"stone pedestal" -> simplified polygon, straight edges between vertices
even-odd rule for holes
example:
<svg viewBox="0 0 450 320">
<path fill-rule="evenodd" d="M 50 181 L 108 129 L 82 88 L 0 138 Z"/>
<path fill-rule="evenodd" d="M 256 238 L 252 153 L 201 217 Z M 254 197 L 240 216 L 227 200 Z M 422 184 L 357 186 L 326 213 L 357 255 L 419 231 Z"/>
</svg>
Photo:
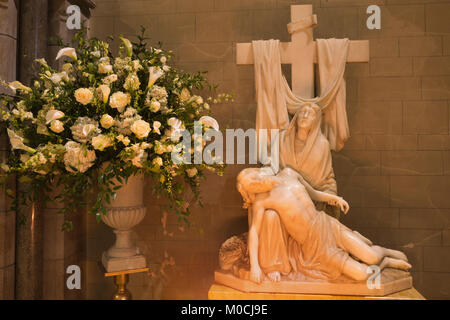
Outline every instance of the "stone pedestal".
<svg viewBox="0 0 450 320">
<path fill-rule="evenodd" d="M 412 277 L 408 272 L 392 269 L 384 269 L 381 274 L 380 284 L 370 289 L 366 282 L 355 282 L 351 281 L 341 282 L 313 281 L 304 281 L 282 280 L 278 282 L 272 282 L 266 279 L 259 284 L 252 282 L 252 281 L 239 278 L 230 273 L 219 271 L 215 271 L 215 282 L 243 292 L 264 293 L 283 293 L 323 295 L 337 295 L 360 296 L 385 296 L 412 288 Z"/>
<path fill-rule="evenodd" d="M 208 291 L 208 299 L 211 300 L 426 300 L 416 289 L 412 288 L 385 296 L 367 296 L 345 295 L 306 294 L 294 293 L 250 293 L 239 291 L 223 285 L 213 284 Z"/>
<path fill-rule="evenodd" d="M 139 224 L 145 216 L 146 208 L 143 204 L 143 199 L 144 179 L 142 175 L 129 177 L 127 184 L 117 191 L 115 199 L 111 201 L 107 208 L 107 214 L 101 217 L 103 222 L 114 230 L 116 237 L 116 241 L 112 247 L 103 253 L 102 258 L 102 263 L 107 272 L 114 272 L 133 269 L 146 268 L 146 262 L 145 257 L 141 254 L 139 249 L 133 243 L 131 236 L 132 228 Z"/>
</svg>

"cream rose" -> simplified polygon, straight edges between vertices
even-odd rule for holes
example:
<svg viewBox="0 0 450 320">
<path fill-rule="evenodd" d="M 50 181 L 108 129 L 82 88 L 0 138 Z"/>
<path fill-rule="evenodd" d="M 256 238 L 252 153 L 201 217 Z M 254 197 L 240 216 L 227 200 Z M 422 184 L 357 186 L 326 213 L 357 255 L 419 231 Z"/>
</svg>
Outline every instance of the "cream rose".
<svg viewBox="0 0 450 320">
<path fill-rule="evenodd" d="M 184 102 L 190 99 L 191 97 L 190 92 L 187 88 L 183 88 L 180 95 L 180 99 L 183 103 Z"/>
<path fill-rule="evenodd" d="M 109 64 L 101 63 L 98 66 L 98 72 L 102 74 L 107 74 L 113 72 L 113 66 Z"/>
<path fill-rule="evenodd" d="M 108 129 L 114 125 L 114 118 L 107 114 L 105 114 L 101 117 L 100 122 L 100 123 L 103 128 Z"/>
<path fill-rule="evenodd" d="M 156 157 L 152 162 L 153 165 L 161 166 L 163 165 L 163 161 L 161 157 Z"/>
<path fill-rule="evenodd" d="M 82 104 L 85 105 L 89 104 L 92 100 L 93 98 L 93 94 L 91 90 L 86 88 L 79 88 L 81 89 L 77 89 L 74 94 L 75 96 L 76 101 L 77 101 Z"/>
<path fill-rule="evenodd" d="M 131 96 L 122 92 L 119 91 L 111 95 L 110 99 L 110 103 L 109 103 L 111 107 L 117 109 L 120 113 L 124 111 L 125 107 L 131 102 Z"/>
<path fill-rule="evenodd" d="M 149 134 L 151 130 L 149 123 L 143 120 L 137 120 L 132 124 L 130 128 L 133 133 L 140 139 L 146 138 Z"/>
<path fill-rule="evenodd" d="M 160 102 L 156 101 L 153 100 L 150 105 L 150 109 L 152 112 L 156 112 L 160 110 L 161 106 Z"/>
<path fill-rule="evenodd" d="M 104 149 L 113 145 L 113 140 L 109 137 L 105 135 L 99 134 L 101 135 L 96 136 L 93 138 L 92 139 L 92 146 L 97 150 L 103 151 Z"/>
<path fill-rule="evenodd" d="M 62 133 L 60 132 L 64 131 L 64 127 L 63 123 L 59 120 L 54 120 L 52 121 L 51 122 L 50 128 L 53 132 L 58 133 Z"/>
<path fill-rule="evenodd" d="M 189 177 L 191 177 L 191 178 L 195 176 L 195 174 L 196 176 L 198 172 L 196 168 L 189 168 L 191 169 L 186 169 L 186 171 Z"/>
</svg>

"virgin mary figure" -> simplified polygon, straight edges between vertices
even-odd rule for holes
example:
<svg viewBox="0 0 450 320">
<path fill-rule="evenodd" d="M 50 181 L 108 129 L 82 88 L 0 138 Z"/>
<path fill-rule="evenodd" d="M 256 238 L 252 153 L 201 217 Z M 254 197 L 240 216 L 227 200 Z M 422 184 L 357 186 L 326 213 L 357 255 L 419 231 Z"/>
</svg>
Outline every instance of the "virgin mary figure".
<svg viewBox="0 0 450 320">
<path fill-rule="evenodd" d="M 315 98 L 303 98 L 296 95 L 292 92 L 281 70 L 281 61 L 278 40 L 260 41 L 253 41 L 256 92 L 258 104 L 256 122 L 256 129 L 260 133 L 260 129 L 277 129 L 281 130 L 278 135 L 279 149 L 279 155 L 273 154 L 275 150 L 271 150 L 271 157 L 276 157 L 282 168 L 289 166 L 297 171 L 314 189 L 335 195 L 337 195 L 337 186 L 332 165 L 331 150 L 339 151 L 349 136 L 349 132 L 345 104 L 345 82 L 343 78 L 348 50 L 348 39 L 339 40 L 335 39 L 323 40 L 317 39 L 321 95 Z M 288 274 L 292 271 L 289 260 L 296 254 L 291 251 L 298 247 L 286 232 L 278 214 L 272 210 L 266 210 L 261 227 L 259 244 L 260 250 L 260 266 L 269 277 L 274 274 Z M 322 210 L 335 218 L 339 218 L 340 209 L 324 203 L 315 203 L 317 210 Z M 289 120 L 289 114 L 293 114 L 293 118 Z"/>
</svg>

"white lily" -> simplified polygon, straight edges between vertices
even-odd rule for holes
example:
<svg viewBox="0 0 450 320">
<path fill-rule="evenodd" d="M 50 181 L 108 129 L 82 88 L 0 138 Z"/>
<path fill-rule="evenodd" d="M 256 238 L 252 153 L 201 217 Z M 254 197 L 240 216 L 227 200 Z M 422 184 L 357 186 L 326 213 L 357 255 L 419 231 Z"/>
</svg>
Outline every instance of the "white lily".
<svg viewBox="0 0 450 320">
<path fill-rule="evenodd" d="M 97 92 L 101 94 L 102 99 L 103 103 L 107 103 L 110 95 L 111 91 L 110 87 L 108 85 L 102 84 L 97 88 Z"/>
<path fill-rule="evenodd" d="M 14 91 L 15 94 L 16 92 L 16 90 L 20 90 L 30 92 L 32 92 L 32 90 L 31 88 L 24 85 L 20 82 L 18 81 L 14 81 L 10 83 L 9 84 L 9 88 Z"/>
<path fill-rule="evenodd" d="M 123 37 L 119 37 L 120 39 L 123 43 L 127 51 L 128 56 L 131 57 L 132 55 L 132 45 L 130 41 L 130 40 L 127 39 Z"/>
<path fill-rule="evenodd" d="M 35 59 L 35 61 L 39 63 L 43 66 L 47 68 L 49 67 L 45 59 L 46 58 L 42 58 L 40 59 Z"/>
<path fill-rule="evenodd" d="M 157 134 L 161 135 L 160 129 L 161 125 L 162 124 L 158 121 L 154 121 L 153 124 L 153 126 L 154 132 L 159 133 Z"/>
<path fill-rule="evenodd" d="M 66 56 L 72 58 L 73 60 L 77 60 L 77 56 L 75 48 L 67 47 L 60 50 L 59 51 L 55 60 L 57 60 L 64 56 Z"/>
<path fill-rule="evenodd" d="M 36 150 L 32 148 L 25 145 L 24 142 L 24 138 L 18 135 L 15 131 L 8 129 L 7 130 L 7 131 L 10 141 L 12 148 L 15 149 L 23 150 L 32 153 L 34 153 Z"/>
<path fill-rule="evenodd" d="M 62 118 L 66 115 L 61 111 L 57 110 L 49 110 L 46 115 L 46 123 L 47 125 L 54 120 L 57 120 Z"/>
<path fill-rule="evenodd" d="M 199 121 L 202 125 L 210 127 L 217 131 L 219 131 L 219 125 L 217 121 L 217 120 L 212 117 L 208 116 L 202 116 L 199 120 Z"/>
<path fill-rule="evenodd" d="M 149 70 L 149 77 L 148 88 L 152 87 L 157 80 L 162 76 L 164 75 L 164 72 L 158 67 L 150 67 Z"/>
</svg>

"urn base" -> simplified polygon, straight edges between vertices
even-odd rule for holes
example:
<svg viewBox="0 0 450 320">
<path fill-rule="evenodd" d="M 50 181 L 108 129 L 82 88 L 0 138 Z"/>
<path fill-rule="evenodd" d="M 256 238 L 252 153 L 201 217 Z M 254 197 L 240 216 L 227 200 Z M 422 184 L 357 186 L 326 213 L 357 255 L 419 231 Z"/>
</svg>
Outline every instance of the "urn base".
<svg viewBox="0 0 450 320">
<path fill-rule="evenodd" d="M 102 256 L 102 263 L 107 272 L 114 272 L 135 269 L 140 269 L 146 267 L 146 259 L 142 254 L 138 254 L 134 256 L 130 257 L 121 258 L 113 257 L 108 256 L 105 251 Z"/>
</svg>

